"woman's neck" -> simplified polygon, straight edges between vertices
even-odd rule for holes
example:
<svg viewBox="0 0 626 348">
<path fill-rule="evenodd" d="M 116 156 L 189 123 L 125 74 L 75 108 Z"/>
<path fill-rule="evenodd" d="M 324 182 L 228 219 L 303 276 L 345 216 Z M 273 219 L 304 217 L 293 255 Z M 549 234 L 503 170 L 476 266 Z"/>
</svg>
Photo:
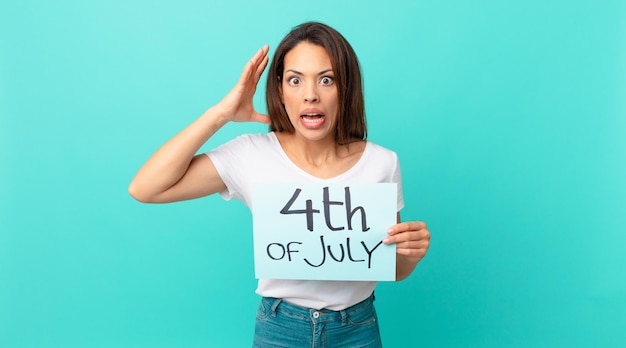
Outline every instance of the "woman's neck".
<svg viewBox="0 0 626 348">
<path fill-rule="evenodd" d="M 349 146 L 337 144 L 333 139 L 316 141 L 305 139 L 293 133 L 275 132 L 276 136 L 283 150 L 292 161 L 297 166 L 315 176 L 323 178 L 333 177 L 344 172 L 355 164 L 361 156 L 365 147 L 365 141 L 353 142 Z"/>
</svg>

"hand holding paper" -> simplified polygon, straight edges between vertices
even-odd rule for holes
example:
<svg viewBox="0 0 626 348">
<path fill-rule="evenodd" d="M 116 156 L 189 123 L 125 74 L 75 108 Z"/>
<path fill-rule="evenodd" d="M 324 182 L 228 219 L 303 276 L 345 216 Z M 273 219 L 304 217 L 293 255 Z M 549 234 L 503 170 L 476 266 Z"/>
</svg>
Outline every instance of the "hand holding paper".
<svg viewBox="0 0 626 348">
<path fill-rule="evenodd" d="M 398 254 L 397 263 L 396 279 L 399 280 L 406 278 L 414 268 L 417 263 L 425 256 L 430 245 L 430 234 L 425 223 L 418 221 L 407 222 L 399 223 L 392 226 L 387 230 L 389 236 L 382 240 L 385 245 L 396 244 L 396 253 Z"/>
</svg>

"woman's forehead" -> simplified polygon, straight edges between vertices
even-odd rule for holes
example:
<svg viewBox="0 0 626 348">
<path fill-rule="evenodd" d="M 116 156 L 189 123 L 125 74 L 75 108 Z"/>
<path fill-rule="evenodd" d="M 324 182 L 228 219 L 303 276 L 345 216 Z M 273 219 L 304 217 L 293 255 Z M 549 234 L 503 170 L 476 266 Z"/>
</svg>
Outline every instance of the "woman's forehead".
<svg viewBox="0 0 626 348">
<path fill-rule="evenodd" d="M 323 47 L 318 45 L 312 44 L 308 42 L 301 42 L 292 49 L 285 55 L 284 62 L 284 71 L 293 70 L 301 73 L 312 72 L 317 73 L 324 70 L 332 69 L 332 63 L 329 55 Z"/>
</svg>

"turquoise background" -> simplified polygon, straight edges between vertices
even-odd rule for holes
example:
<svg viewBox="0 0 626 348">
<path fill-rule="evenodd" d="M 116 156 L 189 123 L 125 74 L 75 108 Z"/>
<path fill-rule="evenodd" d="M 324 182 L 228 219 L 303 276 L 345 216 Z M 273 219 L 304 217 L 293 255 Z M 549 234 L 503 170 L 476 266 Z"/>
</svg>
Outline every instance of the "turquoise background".
<svg viewBox="0 0 626 348">
<path fill-rule="evenodd" d="M 0 347 L 249 347 L 258 299 L 254 292 L 251 216 L 241 202 L 223 202 L 219 196 L 168 205 L 142 205 L 127 195 L 127 185 L 138 168 L 157 147 L 220 99 L 231 88 L 249 57 L 266 42 L 273 48 L 292 26 L 307 20 L 323 20 L 343 33 L 358 52 L 364 73 L 371 140 L 398 152 L 402 164 L 406 205 L 402 217 L 427 221 L 433 237 L 430 252 L 408 281 L 379 284 L 377 303 L 385 347 L 621 347 L 626 341 L 626 9 L 625 1 L 532 0 L 528 1 L 316 1 L 215 2 L 205 1 L 28 1 L 2 2 L 0 17 Z M 205 145 L 207 150 L 241 133 L 266 131 L 263 125 L 235 124 L 227 126 Z M 254 99 L 264 111 L 262 92 Z"/>
</svg>

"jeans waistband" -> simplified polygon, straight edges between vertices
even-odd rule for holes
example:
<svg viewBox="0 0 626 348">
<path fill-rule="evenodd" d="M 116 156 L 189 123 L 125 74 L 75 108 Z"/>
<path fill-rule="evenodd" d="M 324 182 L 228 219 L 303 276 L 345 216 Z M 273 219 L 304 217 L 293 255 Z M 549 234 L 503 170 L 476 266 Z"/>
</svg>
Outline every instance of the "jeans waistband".
<svg viewBox="0 0 626 348">
<path fill-rule="evenodd" d="M 285 301 L 279 298 L 263 297 L 262 301 L 265 301 L 271 307 L 271 315 L 276 316 L 277 312 L 296 318 L 301 319 L 317 321 L 336 321 L 340 320 L 343 324 L 347 319 L 347 317 L 356 314 L 372 305 L 375 299 L 374 292 L 368 298 L 354 305 L 342 310 L 336 311 L 328 309 L 316 309 L 299 306 Z"/>
</svg>

